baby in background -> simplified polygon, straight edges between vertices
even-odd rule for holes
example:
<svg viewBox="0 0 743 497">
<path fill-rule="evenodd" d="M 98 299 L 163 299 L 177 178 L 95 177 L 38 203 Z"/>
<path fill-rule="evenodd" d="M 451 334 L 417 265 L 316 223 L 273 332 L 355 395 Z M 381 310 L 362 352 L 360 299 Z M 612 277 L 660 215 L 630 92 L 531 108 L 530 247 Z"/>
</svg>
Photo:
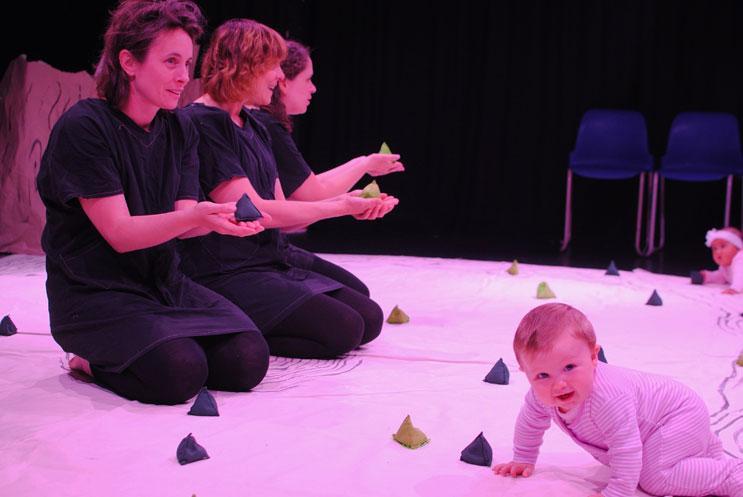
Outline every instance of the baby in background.
<svg viewBox="0 0 743 497">
<path fill-rule="evenodd" d="M 533 473 L 544 434 L 552 421 L 580 446 L 612 470 L 608 485 L 599 493 L 590 497 L 621 497 L 634 495 L 638 486 L 651 495 L 702 496 L 709 495 L 743 497 L 743 460 L 729 458 L 723 452 L 721 442 L 711 431 L 708 411 L 702 399 L 690 388 L 670 378 L 641 372 L 599 362 L 597 358 L 599 348 L 592 325 L 585 315 L 569 305 L 554 303 L 540 306 L 527 313 L 518 326 L 513 345 L 516 357 L 531 386 L 516 422 L 513 461 L 494 465 L 493 473 L 504 476 L 529 476 Z"/>
<path fill-rule="evenodd" d="M 730 284 L 729 288 L 722 291 L 726 294 L 734 294 L 743 292 L 743 252 L 743 234 L 738 228 L 727 227 L 719 230 L 713 229 L 706 233 L 706 246 L 711 248 L 713 260 L 720 266 L 716 271 L 710 271 L 704 270 L 700 271 L 704 283 Z"/>
</svg>

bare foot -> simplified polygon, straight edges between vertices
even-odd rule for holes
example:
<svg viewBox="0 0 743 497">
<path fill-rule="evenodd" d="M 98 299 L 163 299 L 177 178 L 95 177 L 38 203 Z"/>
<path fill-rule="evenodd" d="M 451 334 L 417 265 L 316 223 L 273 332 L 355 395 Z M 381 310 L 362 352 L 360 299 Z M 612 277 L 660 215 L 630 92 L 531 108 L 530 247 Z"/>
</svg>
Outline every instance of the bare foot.
<svg viewBox="0 0 743 497">
<path fill-rule="evenodd" d="M 68 363 L 71 370 L 84 373 L 91 377 L 93 376 L 90 366 L 88 361 L 80 357 L 72 355 Z"/>
</svg>

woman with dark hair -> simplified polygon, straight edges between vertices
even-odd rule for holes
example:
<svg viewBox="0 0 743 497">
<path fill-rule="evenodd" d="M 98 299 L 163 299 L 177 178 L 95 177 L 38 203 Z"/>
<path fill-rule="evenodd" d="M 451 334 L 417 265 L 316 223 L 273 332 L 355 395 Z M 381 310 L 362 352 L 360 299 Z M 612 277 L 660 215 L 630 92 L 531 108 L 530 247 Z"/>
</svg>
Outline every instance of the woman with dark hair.
<svg viewBox="0 0 743 497">
<path fill-rule="evenodd" d="M 292 116 L 305 114 L 316 88 L 312 81 L 313 73 L 313 65 L 308 48 L 297 41 L 287 40 L 287 56 L 281 63 L 281 68 L 284 75 L 274 90 L 271 102 L 255 114 L 258 119 L 268 130 L 272 138 L 272 148 L 276 158 L 279 175 L 286 197 L 295 200 L 309 201 L 326 199 L 349 191 L 364 175 L 379 176 L 404 170 L 403 164 L 399 162 L 400 155 L 379 153 L 357 157 L 348 162 L 316 176 L 302 156 L 291 136 L 292 126 Z"/>
<path fill-rule="evenodd" d="M 264 334 L 272 354 L 291 357 L 324 358 L 339 356 L 377 337 L 381 330 L 383 317 L 380 307 L 366 296 L 332 279 L 294 265 L 288 246 L 278 228 L 306 225 L 321 219 L 346 215 L 375 218 L 389 211 L 398 201 L 392 197 L 366 199 L 354 194 L 345 194 L 319 202 L 296 202 L 284 198 L 267 132 L 247 109 L 269 104 L 273 89 L 283 75 L 279 65 L 286 53 L 285 41 L 271 28 L 247 19 L 232 19 L 216 29 L 202 62 L 201 77 L 205 94 L 181 111 L 191 118 L 199 132 L 200 179 L 203 193 L 215 202 L 233 202 L 246 194 L 259 211 L 271 216 L 263 224 L 267 229 L 256 237 L 239 239 L 214 235 L 185 240 L 181 243 L 184 271 L 200 283 L 225 296 L 245 311 L 256 323 Z"/>
<path fill-rule="evenodd" d="M 264 229 L 259 224 L 234 222 L 235 203 L 198 202 L 198 135 L 189 121 L 172 112 L 188 80 L 195 39 L 202 34 L 203 16 L 191 0 L 124 0 L 112 14 L 95 77 L 100 99 L 86 99 L 75 104 L 55 124 L 42 160 L 36 184 L 46 208 L 47 221 L 41 241 L 46 254 L 48 300 L 52 335 L 65 351 L 75 354 L 69 366 L 90 373 L 97 383 L 126 398 L 155 404 L 176 404 L 190 399 L 205 383 L 209 388 L 245 392 L 260 382 L 268 367 L 268 347 L 252 321 L 226 299 L 186 278 L 180 270 L 174 238 L 202 235 L 211 231 L 237 238 L 256 234 Z"/>
<path fill-rule="evenodd" d="M 378 176 L 405 170 L 398 154 L 377 153 L 358 157 L 320 174 L 315 174 L 305 160 L 292 137 L 292 117 L 306 112 L 316 88 L 312 81 L 313 69 L 309 48 L 296 41 L 287 40 L 287 57 L 280 63 L 284 76 L 274 89 L 271 102 L 253 114 L 266 128 L 271 138 L 272 148 L 284 193 L 291 200 L 315 201 L 333 197 L 349 191 L 364 175 Z M 354 275 L 343 268 L 292 245 L 288 248 L 296 264 L 328 276 L 368 296 L 368 287 Z"/>
</svg>

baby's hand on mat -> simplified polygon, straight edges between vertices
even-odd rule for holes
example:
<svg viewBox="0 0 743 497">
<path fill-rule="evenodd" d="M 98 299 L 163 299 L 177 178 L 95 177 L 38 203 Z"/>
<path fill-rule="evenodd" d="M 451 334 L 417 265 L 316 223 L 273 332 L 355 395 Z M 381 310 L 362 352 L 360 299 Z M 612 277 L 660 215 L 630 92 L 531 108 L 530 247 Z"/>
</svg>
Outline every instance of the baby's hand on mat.
<svg viewBox="0 0 743 497">
<path fill-rule="evenodd" d="M 510 461 L 512 462 L 497 464 L 492 468 L 494 474 L 504 476 L 510 476 L 514 477 L 518 476 L 529 477 L 534 471 L 534 464 L 522 463 Z"/>
<path fill-rule="evenodd" d="M 730 295 L 734 295 L 738 293 L 737 291 L 731 288 L 729 288 L 724 290 L 720 293 Z"/>
</svg>

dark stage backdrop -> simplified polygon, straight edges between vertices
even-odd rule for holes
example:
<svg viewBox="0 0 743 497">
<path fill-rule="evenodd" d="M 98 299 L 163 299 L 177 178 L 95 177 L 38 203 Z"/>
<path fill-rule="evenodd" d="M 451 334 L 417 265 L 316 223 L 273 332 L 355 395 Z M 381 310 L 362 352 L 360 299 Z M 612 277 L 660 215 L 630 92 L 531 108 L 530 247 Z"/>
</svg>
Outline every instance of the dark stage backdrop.
<svg viewBox="0 0 743 497">
<path fill-rule="evenodd" d="M 407 172 L 379 180 L 383 189 L 402 199 L 397 211 L 381 222 L 330 221 L 317 229 L 353 237 L 365 234 L 405 233 L 443 239 L 475 237 L 556 247 L 562 231 L 566 164 L 582 113 L 593 106 L 641 110 L 648 122 L 651 150 L 657 158 L 663 154 L 671 121 L 679 111 L 727 111 L 742 117 L 743 80 L 743 1 L 566 0 L 560 1 L 505 0 L 448 2 L 396 1 L 261 0 L 200 1 L 212 28 L 230 17 L 252 17 L 312 46 L 318 90 L 308 114 L 297 121 L 297 138 L 310 163 L 319 171 L 363 153 L 375 152 L 383 140 L 403 156 Z M 21 52 L 68 71 L 90 69 L 95 61 L 108 10 L 116 4 L 112 0 L 17 2 L 5 23 L 20 27 L 19 35 L 3 41 L 0 69 Z M 636 182 L 576 181 L 576 241 L 591 234 L 630 247 L 633 230 Z M 703 240 L 704 229 L 722 223 L 723 183 L 703 184 L 672 183 L 669 187 L 669 244 Z"/>
</svg>

